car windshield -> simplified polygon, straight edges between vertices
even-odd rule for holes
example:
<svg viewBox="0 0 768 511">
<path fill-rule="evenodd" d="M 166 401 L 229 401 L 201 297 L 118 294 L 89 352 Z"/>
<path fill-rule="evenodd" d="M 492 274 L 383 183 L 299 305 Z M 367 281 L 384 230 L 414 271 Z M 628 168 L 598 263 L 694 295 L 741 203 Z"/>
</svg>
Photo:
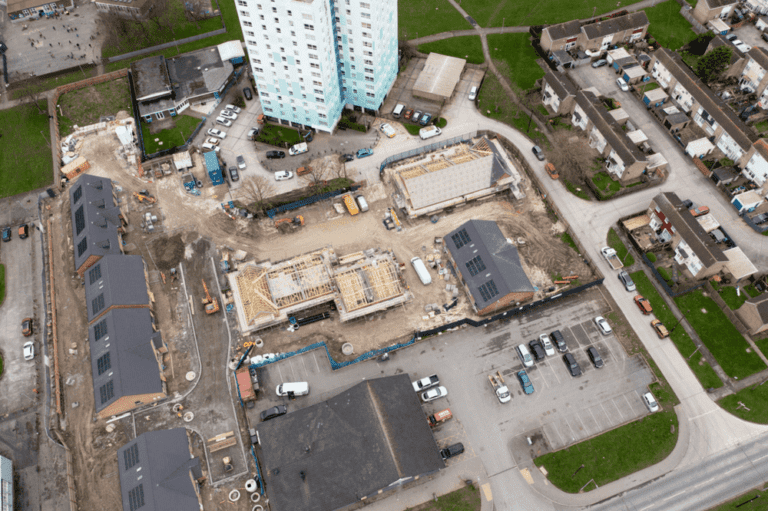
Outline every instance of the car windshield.
<svg viewBox="0 0 768 511">
<path fill-rule="evenodd" d="M 527 353 L 525 354 L 524 355 L 524 361 L 527 362 L 531 361 L 531 355 Z"/>
</svg>

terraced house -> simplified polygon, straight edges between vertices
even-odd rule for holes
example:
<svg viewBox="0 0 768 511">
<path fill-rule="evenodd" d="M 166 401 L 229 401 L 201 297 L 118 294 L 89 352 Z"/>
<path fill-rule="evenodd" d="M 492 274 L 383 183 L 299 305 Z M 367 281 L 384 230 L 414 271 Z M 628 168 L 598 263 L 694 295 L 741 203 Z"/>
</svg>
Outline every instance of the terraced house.
<svg viewBox="0 0 768 511">
<path fill-rule="evenodd" d="M 574 102 L 576 97 L 577 89 L 568 76 L 563 73 L 548 71 L 542 80 L 542 101 L 546 107 L 556 114 L 572 111 Z"/>
<path fill-rule="evenodd" d="M 550 52 L 575 49 L 602 52 L 607 50 L 610 46 L 638 41 L 645 37 L 650 22 L 643 10 L 603 21 L 581 25 L 580 21 L 575 20 L 547 27 L 542 31 L 540 43 L 544 50 Z"/>
</svg>

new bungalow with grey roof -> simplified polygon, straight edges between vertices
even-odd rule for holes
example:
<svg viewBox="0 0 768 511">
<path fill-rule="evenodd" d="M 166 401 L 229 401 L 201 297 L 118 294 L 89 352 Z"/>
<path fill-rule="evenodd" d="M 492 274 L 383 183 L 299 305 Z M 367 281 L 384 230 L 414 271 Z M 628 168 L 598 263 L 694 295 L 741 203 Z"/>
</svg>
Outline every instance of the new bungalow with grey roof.
<svg viewBox="0 0 768 511">
<path fill-rule="evenodd" d="M 724 101 L 713 93 L 693 72 L 682 60 L 680 56 L 664 47 L 654 52 L 650 66 L 652 75 L 682 110 L 689 114 L 697 125 L 703 129 L 717 147 L 727 157 L 743 167 L 754 142 L 758 138 L 752 131 Z"/>
<path fill-rule="evenodd" d="M 571 111 L 576 97 L 577 88 L 566 74 L 558 72 L 553 72 L 548 70 L 542 80 L 542 101 L 544 105 L 557 114 Z"/>
<path fill-rule="evenodd" d="M 154 298 L 149 290 L 147 270 L 143 258 L 138 255 L 109 255 L 104 257 L 91 267 L 85 274 L 85 288 L 86 304 L 88 312 L 88 323 L 91 324 L 113 308 L 149 308 Z"/>
<path fill-rule="evenodd" d="M 203 507 L 199 489 L 203 475 L 200 459 L 192 454 L 186 428 L 175 428 L 168 430 L 162 430 L 146 432 L 117 450 L 117 455 L 123 511 L 200 511 Z"/>
<path fill-rule="evenodd" d="M 413 390 L 409 374 L 398 375 L 366 380 L 320 403 L 293 410 L 283 416 L 261 423 L 257 427 L 261 448 L 260 464 L 269 496 L 269 506 L 272 511 L 317 511 L 340 510 L 376 498 L 445 467 L 433 434 L 428 425 L 417 394 Z"/>
<path fill-rule="evenodd" d="M 82 174 L 69 189 L 73 237 L 75 269 L 81 277 L 87 269 L 103 257 L 112 254 L 122 254 L 122 241 L 121 234 L 123 230 L 124 217 L 117 206 L 111 181 L 106 178 L 86 174 Z"/>
<path fill-rule="evenodd" d="M 167 59 L 163 56 L 147 57 L 131 64 L 131 75 L 134 86 L 134 93 L 139 106 L 139 112 L 145 122 L 177 115 L 192 105 L 216 99 L 223 91 L 234 72 L 234 66 L 230 60 L 223 60 L 219 46 L 212 46 Z"/>
<path fill-rule="evenodd" d="M 168 351 L 160 332 L 155 330 L 150 312 L 148 308 L 128 309 L 117 308 L 106 313 L 96 322 L 89 327 L 89 342 L 93 379 L 93 386 L 96 411 L 101 418 L 107 418 L 156 401 L 166 396 L 166 379 L 162 370 L 162 354 Z"/>
<path fill-rule="evenodd" d="M 521 263 L 517 248 L 508 241 L 495 222 L 483 220 L 470 220 L 444 237 L 444 247 L 460 281 L 471 298 L 475 311 L 481 315 L 490 314 L 513 304 L 530 300 L 534 294 L 534 289 L 527 276 Z"/>
</svg>

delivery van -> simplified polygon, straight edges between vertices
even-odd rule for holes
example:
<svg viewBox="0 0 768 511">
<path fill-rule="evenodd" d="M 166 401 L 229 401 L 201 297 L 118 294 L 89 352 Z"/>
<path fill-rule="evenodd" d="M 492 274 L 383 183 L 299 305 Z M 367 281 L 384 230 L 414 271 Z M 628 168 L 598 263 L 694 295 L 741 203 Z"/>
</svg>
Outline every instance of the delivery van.
<svg viewBox="0 0 768 511">
<path fill-rule="evenodd" d="M 432 280 L 430 275 L 424 263 L 420 257 L 415 257 L 411 259 L 412 266 L 413 266 L 423 285 L 427 285 L 431 284 Z"/>
<path fill-rule="evenodd" d="M 404 104 L 397 104 L 392 113 L 395 118 L 399 118 L 404 108 Z"/>
<path fill-rule="evenodd" d="M 287 383 L 283 383 L 277 386 L 276 390 L 277 396 L 287 396 L 291 395 L 296 396 L 301 396 L 308 395 L 309 391 L 309 387 L 307 382 L 289 382 Z"/>
<path fill-rule="evenodd" d="M 297 144 L 293 146 L 289 149 L 289 155 L 293 156 L 304 153 L 308 151 L 308 147 L 306 142 L 302 142 L 304 143 Z"/>
<path fill-rule="evenodd" d="M 422 140 L 425 140 L 432 137 L 437 136 L 441 134 L 441 129 L 433 125 L 428 127 L 420 129 L 419 134 Z"/>
</svg>

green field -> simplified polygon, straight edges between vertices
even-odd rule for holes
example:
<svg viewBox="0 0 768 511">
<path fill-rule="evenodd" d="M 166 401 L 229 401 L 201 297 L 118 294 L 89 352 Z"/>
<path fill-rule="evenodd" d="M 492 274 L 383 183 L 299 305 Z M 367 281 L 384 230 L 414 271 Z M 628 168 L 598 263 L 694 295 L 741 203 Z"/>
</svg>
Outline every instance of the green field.
<svg viewBox="0 0 768 511">
<path fill-rule="evenodd" d="M 172 118 L 175 124 L 175 128 L 165 129 L 157 133 L 150 133 L 150 124 L 143 122 L 141 123 L 142 135 L 144 143 L 145 154 L 149 155 L 161 150 L 167 149 L 184 144 L 201 121 L 200 119 L 182 114 Z"/>
<path fill-rule="evenodd" d="M 403 125 L 409 134 L 416 136 L 418 136 L 421 127 L 419 125 L 411 124 L 405 124 Z"/>
<path fill-rule="evenodd" d="M 650 22 L 648 32 L 654 38 L 663 46 L 672 50 L 677 50 L 695 38 L 697 34 L 692 30 L 691 25 L 680 13 L 681 6 L 674 0 L 669 0 L 653 7 L 644 9 Z"/>
<path fill-rule="evenodd" d="M 281 147 L 284 147 L 284 143 L 292 145 L 301 142 L 302 138 L 299 132 L 294 129 L 282 127 L 275 125 L 267 124 L 262 128 L 257 136 L 257 141 Z"/>
<path fill-rule="evenodd" d="M 52 161 L 52 151 L 50 147 L 50 130 L 46 99 L 38 102 L 43 114 L 31 103 L 23 104 L 0 112 L 0 198 L 10 196 L 44 187 L 51 184 L 53 179 Z"/>
<path fill-rule="evenodd" d="M 570 493 L 578 493 L 583 487 L 585 492 L 595 489 L 595 484 L 601 486 L 653 465 L 665 459 L 672 451 L 676 444 L 679 430 L 677 417 L 674 411 L 660 411 L 557 452 L 549 453 L 535 459 L 536 466 L 545 468 L 548 472 L 548 480 L 561 490 Z"/>
<path fill-rule="evenodd" d="M 53 89 L 59 86 L 79 81 L 91 77 L 96 76 L 96 67 L 85 67 L 81 72 L 80 68 L 76 71 L 41 80 L 37 86 L 30 88 L 34 92 L 42 92 Z M 26 92 L 24 87 L 20 87 L 9 91 L 12 99 L 19 99 L 24 97 Z"/>
<path fill-rule="evenodd" d="M 491 34 L 487 35 L 490 57 L 496 61 L 504 62 L 507 66 L 497 66 L 498 70 L 508 78 L 512 84 L 525 91 L 534 87 L 536 81 L 544 76 L 545 72 L 536 62 L 539 56 L 532 47 L 529 33 L 512 33 L 508 34 Z"/>
<path fill-rule="evenodd" d="M 483 27 L 520 26 L 527 26 L 559 23 L 575 19 L 585 19 L 600 15 L 635 3 L 640 0 L 624 0 L 618 8 L 616 2 L 611 0 L 595 0 L 591 2 L 568 2 L 561 0 L 542 0 L 538 2 L 525 2 L 505 0 L 490 1 L 486 0 L 462 0 L 461 7 Z"/>
<path fill-rule="evenodd" d="M 481 64 L 485 61 L 481 41 L 479 36 L 460 36 L 424 44 L 418 46 L 417 51 L 428 54 L 432 52 L 464 59 L 469 63 L 476 64 Z"/>
<path fill-rule="evenodd" d="M 671 310 L 643 271 L 639 271 L 630 274 L 636 285 L 637 292 L 651 302 L 654 316 L 662 322 L 670 332 L 670 338 L 682 356 L 687 359 L 689 366 L 705 389 L 722 387 L 723 383 L 706 360 L 702 360 L 701 353 L 696 351 L 696 345 L 682 326 L 678 326 L 678 321 Z"/>
<path fill-rule="evenodd" d="M 110 40 L 110 37 L 102 48 L 102 57 L 106 58 L 169 42 L 217 30 L 222 28 L 222 22 L 219 16 L 194 22 L 187 19 L 182 2 L 167 2 L 168 10 L 165 17 L 169 24 L 172 22 L 174 27 L 173 31 L 167 29 L 166 26 L 160 27 L 152 20 L 138 21 L 127 21 L 130 32 L 118 35 L 114 34 Z"/>
<path fill-rule="evenodd" d="M 419 38 L 443 32 L 448 32 L 456 30 L 470 30 L 473 26 L 446 0 L 407 0 L 398 2 L 398 31 L 399 39 L 403 41 Z"/>
<path fill-rule="evenodd" d="M 65 138 L 71 132 L 74 125 L 85 126 L 98 122 L 100 117 L 104 115 L 116 115 L 118 111 L 124 110 L 131 114 L 132 110 L 130 93 L 128 85 L 127 78 L 121 78 L 81 89 L 64 94 L 59 98 L 59 105 L 62 113 L 59 117 L 60 135 Z"/>
<path fill-rule="evenodd" d="M 750 346 L 724 313 L 711 298 L 703 296 L 702 291 L 698 289 L 674 299 L 681 312 L 685 312 L 687 320 L 696 331 L 699 337 L 726 373 L 733 378 L 743 378 L 767 368 L 765 364 L 755 352 L 746 352 Z"/>
<path fill-rule="evenodd" d="M 607 235 L 607 244 L 616 251 L 618 257 L 623 263 L 625 267 L 629 267 L 633 265 L 635 261 L 633 256 L 626 247 L 621 239 L 613 228 L 610 228 Z"/>
<path fill-rule="evenodd" d="M 108 64 L 105 67 L 105 72 L 109 72 L 129 67 L 131 63 L 151 56 L 162 55 L 168 58 L 181 54 L 204 48 L 218 45 L 231 40 L 244 40 L 234 0 L 219 0 L 218 3 L 227 31 L 227 33 L 180 45 L 175 46 L 156 52 Z"/>
<path fill-rule="evenodd" d="M 480 511 L 481 507 L 481 498 L 478 489 L 474 486 L 466 486 L 453 492 L 437 497 L 436 500 L 431 500 L 425 503 L 412 508 L 407 508 L 406 511 Z"/>
<path fill-rule="evenodd" d="M 731 310 L 735 310 L 741 307 L 745 301 L 749 298 L 749 295 L 742 289 L 739 296 L 735 287 L 729 286 L 718 288 L 718 292 L 722 298 Z"/>
<path fill-rule="evenodd" d="M 568 191 L 574 195 L 584 200 L 590 201 L 590 196 L 580 187 L 578 187 L 563 177 L 562 181 Z"/>
<path fill-rule="evenodd" d="M 531 121 L 529 116 L 520 110 L 510 99 L 494 74 L 488 72 L 479 91 L 477 104 L 480 112 L 487 117 L 505 123 L 528 135 L 534 142 L 544 147 L 550 147 L 545 135 L 538 131 L 535 122 Z"/>
</svg>

